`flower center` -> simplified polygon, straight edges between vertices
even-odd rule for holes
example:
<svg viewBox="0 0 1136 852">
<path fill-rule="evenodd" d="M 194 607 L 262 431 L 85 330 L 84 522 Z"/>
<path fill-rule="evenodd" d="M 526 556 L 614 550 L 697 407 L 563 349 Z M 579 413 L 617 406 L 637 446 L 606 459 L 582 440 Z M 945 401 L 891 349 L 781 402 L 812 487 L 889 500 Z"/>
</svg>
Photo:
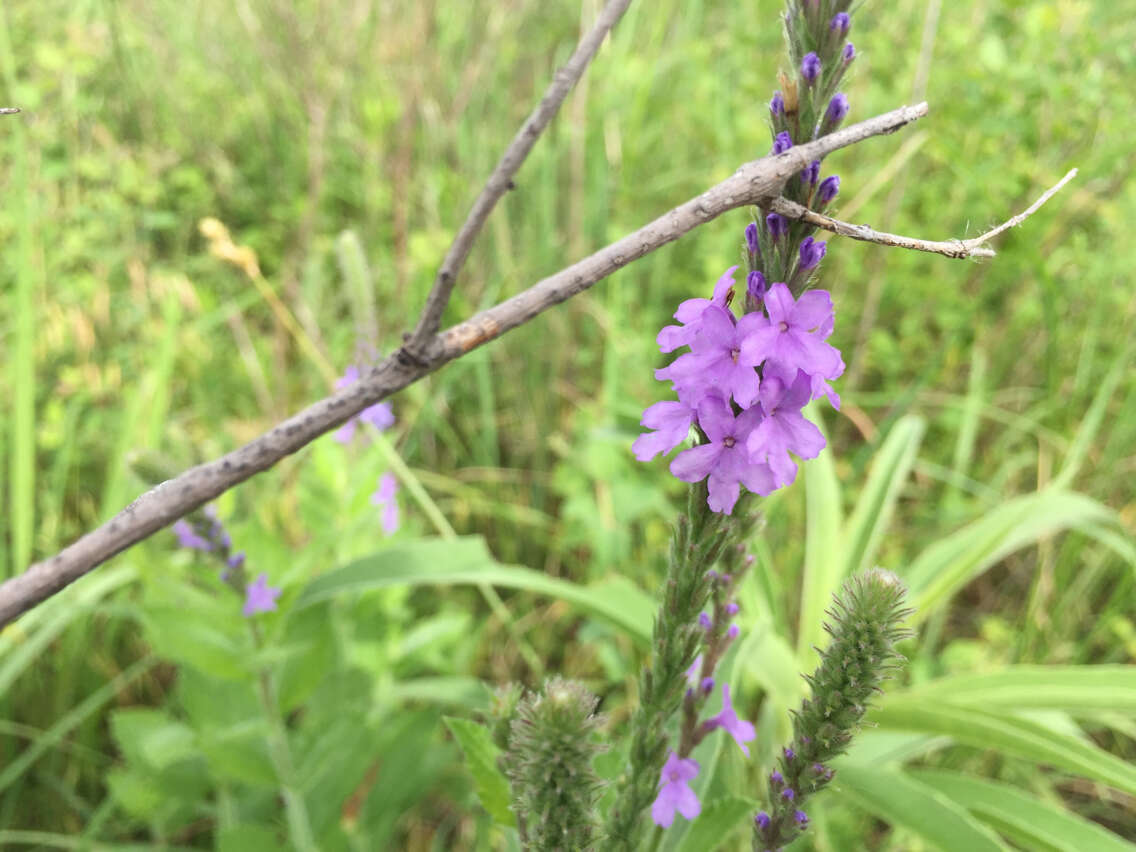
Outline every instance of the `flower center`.
<svg viewBox="0 0 1136 852">
<path fill-rule="evenodd" d="M 727 448 L 732 448 L 735 444 L 735 438 L 732 436 L 727 436 L 723 441 L 724 446 Z"/>
<path fill-rule="evenodd" d="M 730 356 L 733 361 L 736 365 L 738 357 L 740 353 L 740 348 L 732 348 L 730 351 Z"/>
<path fill-rule="evenodd" d="M 779 330 L 782 332 L 786 332 L 788 328 L 788 324 L 784 321 L 779 322 Z"/>
</svg>

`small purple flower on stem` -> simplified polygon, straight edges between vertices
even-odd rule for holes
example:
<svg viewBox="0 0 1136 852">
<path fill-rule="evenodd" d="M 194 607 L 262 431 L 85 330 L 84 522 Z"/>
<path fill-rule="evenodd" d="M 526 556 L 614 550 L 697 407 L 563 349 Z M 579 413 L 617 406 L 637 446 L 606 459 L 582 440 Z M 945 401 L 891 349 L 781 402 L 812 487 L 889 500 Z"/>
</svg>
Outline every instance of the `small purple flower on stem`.
<svg viewBox="0 0 1136 852">
<path fill-rule="evenodd" d="M 808 821 L 808 817 L 804 811 L 798 809 L 795 812 L 795 820 L 797 824 L 803 827 L 807 825 Z"/>
<path fill-rule="evenodd" d="M 814 269 L 825 255 L 826 251 L 826 243 L 822 241 L 815 241 L 812 236 L 804 238 L 799 248 L 799 269 L 802 271 L 808 271 Z"/>
<path fill-rule="evenodd" d="M 227 569 L 231 571 L 238 570 L 243 566 L 246 557 L 244 551 L 238 551 L 228 557 L 226 561 Z"/>
<path fill-rule="evenodd" d="M 691 821 L 701 813 L 700 802 L 688 783 L 697 776 L 700 766 L 695 760 L 681 758 L 672 750 L 662 770 L 659 793 L 651 807 L 652 820 L 661 828 L 668 828 L 672 825 L 676 811 Z"/>
<path fill-rule="evenodd" d="M 712 299 L 696 298 L 686 300 L 680 304 L 673 317 L 682 324 L 663 327 L 656 339 L 661 352 L 668 353 L 682 346 L 691 344 L 701 329 L 703 316 L 708 307 L 715 306 L 726 309 L 734 284 L 733 275 L 739 266 L 735 265 L 729 268 L 720 278 L 715 286 Z"/>
<path fill-rule="evenodd" d="M 763 274 L 758 270 L 753 270 L 747 274 L 747 294 L 754 303 L 760 303 L 764 298 L 767 288 L 766 280 Z"/>
<path fill-rule="evenodd" d="M 766 223 L 771 239 L 775 242 L 788 231 L 788 220 L 779 214 L 775 213 L 769 213 L 766 218 Z"/>
<path fill-rule="evenodd" d="M 783 753 L 785 758 L 790 761 L 794 759 L 795 753 L 792 748 L 788 747 L 783 747 Z"/>
<path fill-rule="evenodd" d="M 740 629 L 737 624 L 732 624 L 727 631 L 727 638 L 731 640 L 735 640 L 740 634 Z"/>
<path fill-rule="evenodd" d="M 754 816 L 754 821 L 758 828 L 763 831 L 768 829 L 771 823 L 769 815 L 766 812 L 762 811 Z"/>
<path fill-rule="evenodd" d="M 710 694 L 713 690 L 715 682 L 714 677 L 705 677 L 701 683 L 701 689 L 704 694 Z"/>
<path fill-rule="evenodd" d="M 813 290 L 803 293 L 796 302 L 785 283 L 774 283 L 765 297 L 765 305 L 769 318 L 768 324 L 748 335 L 742 346 L 742 355 L 749 363 L 759 363 L 771 359 L 786 368 L 798 368 L 810 375 L 820 375 L 825 378 L 835 378 L 842 363 L 838 350 L 824 342 L 821 334 L 813 334 L 813 330 L 831 326 L 833 310 L 830 294 L 823 290 Z"/>
<path fill-rule="evenodd" d="M 178 521 L 173 525 L 172 530 L 178 538 L 178 546 L 208 552 L 213 549 L 213 544 L 197 533 L 193 525 L 183 519 Z"/>
<path fill-rule="evenodd" d="M 736 615 L 739 611 L 739 606 L 736 602 L 731 602 L 726 605 L 725 610 L 728 616 L 732 616 Z"/>
<path fill-rule="evenodd" d="M 830 31 L 835 33 L 842 37 L 846 35 L 849 31 L 851 22 L 849 14 L 845 12 L 839 12 L 831 19 L 829 27 Z"/>
<path fill-rule="evenodd" d="M 262 572 L 253 583 L 249 584 L 246 589 L 246 601 L 242 610 L 243 616 L 250 617 L 256 613 L 276 610 L 276 599 L 281 595 L 282 589 L 267 586 L 267 574 Z"/>
<path fill-rule="evenodd" d="M 720 713 L 704 722 L 704 727 L 708 730 L 722 728 L 732 737 L 747 757 L 750 753 L 748 748 L 744 743 L 755 739 L 756 733 L 754 726 L 750 722 L 739 719 L 732 705 L 729 685 L 723 683 L 723 707 Z"/>
<path fill-rule="evenodd" d="M 779 91 L 775 91 L 769 105 L 769 109 L 772 117 L 775 119 L 780 116 L 783 116 L 785 112 L 783 94 Z"/>
<path fill-rule="evenodd" d="M 712 626 L 712 621 L 710 617 L 707 613 L 704 612 L 699 615 L 698 621 L 701 628 L 705 630 L 710 630 Z"/>
<path fill-rule="evenodd" d="M 851 42 L 848 42 L 842 50 L 842 61 L 845 67 L 854 60 L 856 53 L 854 46 Z"/>
<path fill-rule="evenodd" d="M 749 334 L 760 328 L 763 320 L 760 314 L 751 313 L 736 321 L 727 309 L 711 306 L 705 310 L 701 320 L 701 333 L 690 342 L 692 351 L 681 356 L 669 366 L 656 371 L 656 378 L 673 382 L 680 399 L 695 407 L 705 395 L 717 390 L 726 398 L 732 397 L 742 406 L 750 406 L 757 397 L 759 380 L 754 368 L 758 362 L 748 362 L 740 356 L 743 344 Z"/>
<path fill-rule="evenodd" d="M 752 256 L 756 256 L 759 252 L 759 248 L 757 228 L 756 223 L 751 223 L 746 226 L 744 233 L 748 252 Z"/>
<path fill-rule="evenodd" d="M 371 503 L 382 508 L 381 524 L 385 534 L 390 535 L 397 531 L 399 527 L 399 508 L 396 498 L 398 487 L 398 481 L 390 472 L 380 475 L 378 488 L 371 496 Z"/>
<path fill-rule="evenodd" d="M 771 784 L 777 785 L 781 785 L 784 781 L 783 777 L 779 771 L 775 770 L 770 773 L 770 780 Z"/>
<path fill-rule="evenodd" d="M 817 195 L 817 200 L 819 204 L 828 204 L 836 198 L 839 192 L 840 186 L 840 179 L 838 175 L 832 175 L 822 180 L 818 188 Z"/>
<path fill-rule="evenodd" d="M 820 74 L 822 66 L 820 58 L 815 52 L 810 52 L 802 59 L 801 66 L 801 73 L 806 82 L 810 86 L 815 83 Z"/>
<path fill-rule="evenodd" d="M 790 135 L 788 131 L 781 131 L 775 137 L 771 154 L 776 155 L 784 153 L 794 146 Z"/>
<path fill-rule="evenodd" d="M 761 389 L 761 407 L 765 416 L 746 441 L 751 460 L 768 463 L 779 484 L 788 484 L 796 478 L 797 467 L 790 457 L 791 452 L 804 459 L 816 458 L 825 445 L 825 439 L 817 427 L 803 416 L 801 410 L 811 397 L 811 379 L 802 371 L 797 371 L 791 383 L 784 380 L 785 371 L 769 369 Z"/>
<path fill-rule="evenodd" d="M 795 798 L 795 791 L 791 788 L 786 788 L 781 792 L 781 796 L 788 801 L 793 801 Z"/>
</svg>

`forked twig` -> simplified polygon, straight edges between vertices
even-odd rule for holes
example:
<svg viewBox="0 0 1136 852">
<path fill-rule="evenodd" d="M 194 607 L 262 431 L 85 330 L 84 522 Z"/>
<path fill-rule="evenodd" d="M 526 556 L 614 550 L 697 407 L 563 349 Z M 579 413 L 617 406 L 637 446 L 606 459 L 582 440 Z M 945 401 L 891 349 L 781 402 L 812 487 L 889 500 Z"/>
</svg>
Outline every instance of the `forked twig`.
<svg viewBox="0 0 1136 852">
<path fill-rule="evenodd" d="M 443 313 L 452 293 L 458 275 L 478 235 L 499 199 L 513 186 L 512 179 L 521 166 L 540 135 L 557 112 L 565 98 L 579 80 L 609 32 L 627 10 L 631 0 L 610 0 L 599 15 L 592 30 L 582 38 L 569 61 L 557 72 L 541 100 L 524 123 L 502 156 L 445 256 L 416 327 L 403 347 L 409 356 L 417 357 L 429 339 L 438 331 Z"/>
<path fill-rule="evenodd" d="M 816 159 L 875 136 L 893 133 L 928 113 L 926 102 L 912 107 L 904 107 L 850 126 L 780 154 L 744 164 L 734 175 L 614 243 L 503 302 L 433 336 L 412 356 L 400 349 L 375 365 L 364 379 L 313 404 L 247 444 L 215 460 L 190 469 L 148 491 L 108 521 L 49 558 L 0 584 L 0 628 L 73 582 L 103 562 L 339 426 L 360 411 L 584 290 L 621 268 L 725 213 L 779 195 L 786 181 Z"/>
<path fill-rule="evenodd" d="M 857 240 L 893 247 L 934 253 L 957 259 L 976 257 L 993 257 L 997 253 L 984 245 L 995 236 L 1022 223 L 1065 186 L 1079 171 L 1074 168 L 1023 212 L 977 237 L 963 240 L 931 241 L 876 231 L 865 225 L 855 225 L 818 213 L 784 197 L 778 197 L 762 202 L 761 206 L 788 218 L 803 221 L 828 231 Z"/>
</svg>

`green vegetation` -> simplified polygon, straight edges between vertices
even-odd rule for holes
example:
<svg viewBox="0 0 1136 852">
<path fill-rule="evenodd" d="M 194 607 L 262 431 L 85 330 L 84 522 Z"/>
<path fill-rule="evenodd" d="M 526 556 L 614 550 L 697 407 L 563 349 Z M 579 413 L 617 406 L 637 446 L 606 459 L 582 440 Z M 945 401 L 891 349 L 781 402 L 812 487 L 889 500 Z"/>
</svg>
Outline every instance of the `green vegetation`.
<svg viewBox="0 0 1136 852">
<path fill-rule="evenodd" d="M 836 301 L 844 411 L 826 422 L 831 446 L 791 488 L 762 503 L 768 523 L 740 592 L 742 639 L 724 662 L 739 711 L 758 725 L 754 761 L 707 741 L 699 783 L 703 820 L 668 832 L 663 849 L 742 848 L 753 804 L 813 667 L 822 611 L 847 574 L 879 563 L 907 581 L 919 638 L 902 646 L 910 665 L 868 718 L 875 723 L 837 767 L 838 793 L 818 795 L 805 843 L 820 849 L 1123 849 L 1136 832 L 1136 544 L 1136 370 L 1136 305 L 1128 224 L 1136 219 L 1131 128 L 1136 22 L 1119 2 L 867 3 L 852 34 L 860 57 L 848 88 L 854 121 L 926 97 L 932 115 L 903 132 L 838 153 L 825 163 L 843 177 L 838 216 L 929 239 L 973 235 L 1024 207 L 1074 165 L 1081 176 L 1021 229 L 1000 238 L 997 259 L 976 264 L 836 240 L 823 276 Z M 160 532 L 0 633 L 0 848 L 259 848 L 506 849 L 506 812 L 491 740 L 461 721 L 489 708 L 489 688 L 515 679 L 534 689 L 554 673 L 584 682 L 614 725 L 626 723 L 682 488 L 660 463 L 638 464 L 628 450 L 643 408 L 658 399 L 656 332 L 682 298 L 704 294 L 738 257 L 743 212 L 708 225 L 393 398 L 396 427 L 345 447 L 327 437 L 217 501 L 247 568 L 284 588 L 279 611 L 247 622 L 213 565 Z M 576 39 L 595 2 L 41 0 L 0 5 L 0 101 L 25 112 L 0 118 L 0 392 L 0 577 L 11 576 L 113 514 L 147 485 L 131 471 L 133 452 L 152 449 L 185 466 L 237 446 L 327 390 L 364 343 L 388 352 L 416 316 L 440 259 L 485 176 Z M 769 150 L 765 108 L 782 54 L 778 2 L 636 2 L 526 164 L 471 255 L 447 317 L 453 321 L 609 242 Z M 198 223 L 213 216 L 254 253 L 262 278 L 212 253 Z M 369 497 L 385 470 L 400 477 L 403 527 L 388 540 Z M 596 770 L 614 774 L 621 755 L 606 754 Z"/>
</svg>

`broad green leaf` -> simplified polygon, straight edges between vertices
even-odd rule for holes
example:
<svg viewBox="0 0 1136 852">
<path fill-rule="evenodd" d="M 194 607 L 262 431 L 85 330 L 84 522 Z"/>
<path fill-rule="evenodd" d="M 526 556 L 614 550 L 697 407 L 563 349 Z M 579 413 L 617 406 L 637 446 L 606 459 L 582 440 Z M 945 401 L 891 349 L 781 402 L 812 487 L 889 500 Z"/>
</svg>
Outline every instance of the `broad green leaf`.
<svg viewBox="0 0 1136 852">
<path fill-rule="evenodd" d="M 1049 765 L 1107 784 L 1130 794 L 1136 794 L 1136 767 L 1081 739 L 1055 731 L 1036 722 L 1005 713 L 1000 714 L 969 706 L 955 705 L 943 700 L 926 700 L 901 694 L 892 694 L 885 697 L 869 715 L 882 729 L 901 730 L 946 735 L 960 743 L 984 749 L 994 749 L 1006 754 Z"/>
<path fill-rule="evenodd" d="M 968 674 L 946 677 L 922 683 L 903 691 L 902 696 L 928 701 L 947 700 L 955 704 L 971 704 L 988 709 L 1000 708 L 1009 710 L 1042 709 L 1061 710 L 1072 714 L 1115 711 L 1136 714 L 1136 667 L 1120 665 L 1076 666 L 1038 666 L 1020 665 L 980 674 Z"/>
<path fill-rule="evenodd" d="M 942 793 L 917 781 L 902 771 L 892 768 L 851 765 L 841 761 L 837 764 L 837 777 L 841 795 L 894 826 L 900 826 L 946 852 L 1006 852 L 1007 848 L 992 831 L 968 814 L 965 809 Z"/>
<path fill-rule="evenodd" d="M 958 773 L 938 770 L 918 770 L 910 773 L 916 780 L 945 794 L 1024 848 L 1057 852 L 1133 852 L 1136 847 L 1096 824 L 1067 811 L 1058 803 L 1041 801 L 1012 786 Z"/>
<path fill-rule="evenodd" d="M 1115 521 L 1115 513 L 1103 504 L 1081 495 L 1052 489 L 1011 499 L 990 511 L 980 519 L 927 547 L 904 573 L 915 613 L 911 620 L 918 622 L 927 616 L 939 605 L 976 577 L 1011 553 L 1062 531 Z"/>
<path fill-rule="evenodd" d="M 692 823 L 679 849 L 683 852 L 709 852 L 720 849 L 725 841 L 740 828 L 749 825 L 758 808 L 758 803 L 754 800 L 737 796 L 728 796 L 714 801 L 705 806 L 702 812 Z"/>
<path fill-rule="evenodd" d="M 841 535 L 841 546 L 844 553 L 844 569 L 838 581 L 855 572 L 873 567 L 880 540 L 890 522 L 899 493 L 906 481 L 916 457 L 925 429 L 925 420 L 915 415 L 905 415 L 896 422 L 873 458 L 871 472 Z"/>
<path fill-rule="evenodd" d="M 461 748 L 474 781 L 477 794 L 482 805 L 495 821 L 505 826 L 516 826 L 515 816 L 508 807 L 511 799 L 508 781 L 496 765 L 500 750 L 493 742 L 490 733 L 484 726 L 469 720 L 450 717 L 445 717 L 445 721 Z"/>
<path fill-rule="evenodd" d="M 655 604 L 650 597 L 627 583 L 585 587 L 522 567 L 501 565 L 494 560 L 480 537 L 469 536 L 446 540 L 432 539 L 400 543 L 317 577 L 305 586 L 294 607 L 299 609 L 339 595 L 398 585 L 485 584 L 528 591 L 564 600 L 595 616 L 608 620 L 645 645 L 650 640 Z"/>
<path fill-rule="evenodd" d="M 814 663 L 813 647 L 822 644 L 823 628 L 822 623 L 823 613 L 840 584 L 845 563 L 840 557 L 842 514 L 840 485 L 834 467 L 832 450 L 828 449 L 803 466 L 806 491 L 806 547 L 801 589 L 801 603 L 798 634 L 797 656 L 803 665 Z"/>
</svg>

